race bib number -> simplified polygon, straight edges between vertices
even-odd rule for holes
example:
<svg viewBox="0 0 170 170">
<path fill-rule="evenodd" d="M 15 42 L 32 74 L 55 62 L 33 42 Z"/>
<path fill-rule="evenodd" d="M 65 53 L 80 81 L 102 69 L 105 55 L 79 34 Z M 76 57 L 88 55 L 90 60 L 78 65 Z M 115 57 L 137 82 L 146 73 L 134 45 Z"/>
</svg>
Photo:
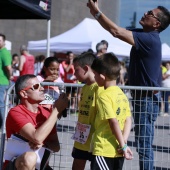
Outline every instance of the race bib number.
<svg viewBox="0 0 170 170">
<path fill-rule="evenodd" d="M 73 136 L 71 138 L 76 141 L 83 144 L 86 143 L 87 140 L 90 132 L 91 126 L 92 125 L 83 124 L 79 122 L 77 122 L 76 131 L 75 129 L 75 134 L 73 134 Z"/>
<path fill-rule="evenodd" d="M 43 95 L 45 96 L 45 100 L 40 103 L 41 104 L 48 104 L 52 105 L 55 101 L 52 96 L 46 93 Z"/>
</svg>

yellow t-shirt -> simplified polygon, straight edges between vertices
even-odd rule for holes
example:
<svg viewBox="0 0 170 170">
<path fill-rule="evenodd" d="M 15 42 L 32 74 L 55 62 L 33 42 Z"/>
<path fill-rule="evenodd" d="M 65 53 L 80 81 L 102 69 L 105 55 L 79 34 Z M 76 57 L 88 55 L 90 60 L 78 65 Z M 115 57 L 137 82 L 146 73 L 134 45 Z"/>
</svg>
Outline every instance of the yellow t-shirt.
<svg viewBox="0 0 170 170">
<path fill-rule="evenodd" d="M 86 142 L 83 144 L 80 143 L 76 141 L 74 143 L 74 147 L 81 150 L 86 151 L 90 151 L 90 147 L 92 135 L 94 132 L 94 122 L 96 113 L 95 108 L 95 94 L 99 87 L 98 87 L 97 83 L 93 83 L 92 85 L 84 85 L 82 88 L 81 95 L 79 103 L 79 109 L 78 122 L 82 123 L 83 124 L 91 125 L 90 132 Z"/>
<path fill-rule="evenodd" d="M 97 95 L 99 96 L 96 96 L 96 106 L 97 112 L 95 122 L 95 131 L 93 139 L 93 154 L 96 155 L 113 158 L 114 157 L 122 157 L 122 155 L 117 153 L 117 149 L 119 145 L 118 142 L 112 132 L 109 125 L 108 119 L 115 118 L 118 120 L 121 130 L 123 130 L 126 118 L 131 116 L 129 102 L 126 96 L 118 86 L 112 86 L 104 90 Z"/>
</svg>

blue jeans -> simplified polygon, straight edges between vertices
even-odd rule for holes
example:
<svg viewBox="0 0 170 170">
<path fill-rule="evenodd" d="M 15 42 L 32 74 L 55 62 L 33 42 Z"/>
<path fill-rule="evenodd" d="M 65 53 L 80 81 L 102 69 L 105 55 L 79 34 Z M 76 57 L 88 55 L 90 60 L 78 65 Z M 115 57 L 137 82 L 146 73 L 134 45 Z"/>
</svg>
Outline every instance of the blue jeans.
<svg viewBox="0 0 170 170">
<path fill-rule="evenodd" d="M 4 119 L 5 113 L 5 102 L 6 90 L 7 90 L 9 86 L 7 85 L 0 85 L 0 126 L 1 128 Z"/>
<path fill-rule="evenodd" d="M 140 99 L 134 99 L 133 104 L 133 114 L 135 126 L 135 139 L 138 155 L 139 153 L 139 162 L 140 170 L 153 170 L 154 162 L 154 155 L 152 146 L 153 142 L 154 134 L 154 123 L 158 115 L 159 111 L 159 104 L 158 97 L 154 95 L 154 97 L 144 97 L 139 100 Z"/>
<path fill-rule="evenodd" d="M 165 97 L 164 100 L 165 112 L 168 113 L 169 111 L 169 104 L 168 100 L 170 95 L 170 91 L 165 91 L 164 93 Z"/>
</svg>

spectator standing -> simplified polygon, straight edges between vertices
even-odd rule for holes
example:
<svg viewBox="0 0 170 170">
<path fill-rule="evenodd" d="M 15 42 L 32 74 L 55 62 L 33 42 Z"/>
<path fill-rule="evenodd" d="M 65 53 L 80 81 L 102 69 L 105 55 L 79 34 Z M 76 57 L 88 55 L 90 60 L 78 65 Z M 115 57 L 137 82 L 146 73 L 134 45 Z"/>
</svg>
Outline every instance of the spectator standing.
<svg viewBox="0 0 170 170">
<path fill-rule="evenodd" d="M 103 43 L 105 48 L 108 49 L 109 43 L 105 40 L 101 40 L 101 43 Z"/>
<path fill-rule="evenodd" d="M 12 75 L 13 77 L 12 82 L 16 82 L 17 78 L 19 77 L 20 73 L 18 69 L 19 63 L 19 58 L 18 53 L 17 55 L 16 53 L 12 55 Z"/>
<path fill-rule="evenodd" d="M 113 22 L 104 14 L 99 10 L 98 4 L 98 0 L 94 3 L 93 0 L 89 0 L 87 5 L 90 9 L 91 14 L 94 16 L 101 25 L 104 28 L 108 31 L 115 37 L 120 39 L 132 45 L 130 56 L 130 63 L 128 72 L 129 78 L 129 85 L 134 86 L 142 86 L 159 87 L 161 86 L 160 81 L 161 77 L 162 77 L 160 69 L 161 61 L 161 43 L 159 33 L 166 29 L 169 25 L 170 21 L 170 14 L 168 10 L 163 6 L 159 6 L 154 9 L 144 13 L 144 15 L 139 22 L 142 25 L 143 29 L 126 30 L 126 29 L 120 27 Z M 140 170 L 153 170 L 154 164 L 154 155 L 152 146 L 153 142 L 154 134 L 154 123 L 158 115 L 159 111 L 159 102 L 160 100 L 157 92 L 151 90 L 150 92 L 144 91 L 135 91 L 137 92 L 132 91 L 133 102 L 133 106 L 134 114 L 133 112 L 135 127 L 135 140 L 137 147 L 137 151 L 139 155 L 139 162 Z"/>
<path fill-rule="evenodd" d="M 0 34 L 0 128 L 1 126 L 4 118 L 5 108 L 5 100 L 6 90 L 7 90 L 9 86 L 10 80 L 12 80 L 12 67 L 11 69 L 12 58 L 10 52 L 6 49 L 5 44 L 6 36 L 2 34 Z"/>
<path fill-rule="evenodd" d="M 64 82 L 67 83 L 74 83 L 76 82 L 74 74 L 74 69 L 73 62 L 74 56 L 73 52 L 69 51 L 66 53 L 66 61 L 63 61 L 62 64 L 64 71 Z"/>
<path fill-rule="evenodd" d="M 104 87 L 104 90 L 100 91 L 101 92 L 96 93 L 96 115 L 94 123 L 94 127 L 95 129 L 92 142 L 92 152 L 94 156 L 91 163 L 91 170 L 98 170 L 102 169 L 102 170 L 106 169 L 111 170 L 122 170 L 124 161 L 124 158 L 128 159 L 132 159 L 132 152 L 127 145 L 127 140 L 130 133 L 131 125 L 131 114 L 128 100 L 126 96 L 120 88 L 116 85 L 116 81 L 119 75 L 120 69 L 120 65 L 117 57 L 112 53 L 107 53 L 95 59 L 91 67 L 95 75 L 95 79 L 99 87 Z"/>
<path fill-rule="evenodd" d="M 74 71 L 73 61 L 74 57 L 75 57 L 72 51 L 68 51 L 66 54 L 66 61 L 64 61 L 62 62 L 62 66 L 64 70 L 64 83 L 76 83 L 76 76 L 75 78 L 74 73 L 75 69 Z M 75 99 L 77 95 L 77 92 L 75 87 L 67 87 L 66 90 L 66 92 L 68 96 L 70 103 L 70 109 L 73 111 L 77 110 L 76 109 L 76 101 Z"/>
<path fill-rule="evenodd" d="M 163 74 L 162 87 L 170 88 L 170 62 L 166 62 L 166 67 L 167 71 L 164 73 Z M 160 116 L 168 116 L 170 115 L 169 110 L 169 101 L 170 91 L 164 91 L 164 99 L 163 97 L 164 105 L 164 113 Z"/>
<path fill-rule="evenodd" d="M 19 65 L 20 76 L 27 74 L 34 74 L 34 67 L 35 59 L 33 55 L 29 54 L 29 53 L 26 46 L 24 45 L 23 44 L 20 48 L 20 53 L 21 53 Z"/>
<path fill-rule="evenodd" d="M 45 56 L 44 55 L 40 55 L 35 57 L 34 70 L 34 75 L 39 75 L 42 69 L 44 64 Z"/>
<path fill-rule="evenodd" d="M 27 169 L 31 170 L 35 169 L 37 162 L 38 158 L 35 150 L 44 146 L 50 149 L 54 152 L 56 152 L 60 149 L 58 137 L 56 130 L 56 125 L 55 127 L 56 122 L 61 116 L 62 111 L 67 107 L 68 100 L 64 92 L 55 103 L 51 112 L 47 109 L 46 109 L 38 104 L 45 99 L 44 94 L 44 88 L 40 84 L 40 83 L 35 75 L 31 75 L 27 74 L 19 77 L 16 82 L 15 87 L 15 91 L 21 102 L 21 103 L 10 110 L 7 117 L 6 123 L 7 137 L 8 139 L 14 135 L 18 137 L 27 141 L 30 149 L 24 153 L 14 158 L 14 160 L 10 168 L 8 169 L 9 161 L 6 160 L 4 166 L 8 170 L 15 169 Z M 20 148 L 16 148 L 21 151 Z M 21 153 L 23 152 L 18 152 Z"/>
<path fill-rule="evenodd" d="M 120 67 L 121 67 L 120 71 L 120 75 L 118 79 L 118 83 L 116 84 L 121 85 L 125 85 L 126 81 L 125 79 L 127 72 L 125 65 L 126 64 L 122 61 L 120 61 Z"/>
<path fill-rule="evenodd" d="M 107 48 L 106 45 L 101 42 L 99 42 L 98 44 L 97 42 L 96 49 L 96 53 L 97 51 L 96 56 L 99 57 L 107 52 Z"/>
</svg>

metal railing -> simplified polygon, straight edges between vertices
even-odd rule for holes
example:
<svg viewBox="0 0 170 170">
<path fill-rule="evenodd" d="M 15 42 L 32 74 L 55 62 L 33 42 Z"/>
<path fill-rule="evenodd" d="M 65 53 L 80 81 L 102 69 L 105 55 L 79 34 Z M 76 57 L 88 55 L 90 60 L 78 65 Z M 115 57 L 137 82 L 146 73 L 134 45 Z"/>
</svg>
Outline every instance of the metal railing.
<svg viewBox="0 0 170 170">
<path fill-rule="evenodd" d="M 78 116 L 77 108 L 79 93 L 81 88 L 84 84 L 68 84 L 43 82 L 42 85 L 45 86 L 57 86 L 66 88 L 70 88 L 71 92 L 70 106 L 73 98 L 74 98 L 75 108 L 67 108 L 67 112 L 68 114 L 66 118 L 61 118 L 57 123 L 57 131 L 60 143 L 60 148 L 61 148 L 59 152 L 53 154 L 51 158 L 49 163 L 52 168 L 56 170 L 70 170 L 72 166 L 73 159 L 71 155 L 72 150 L 74 141 L 71 138 L 74 132 Z M 163 115 L 159 114 L 157 118 L 155 125 L 155 130 L 153 146 L 154 150 L 154 158 L 155 156 L 154 163 L 155 169 L 169 169 L 170 165 L 170 115 Z M 5 114 L 3 124 L 1 131 L 1 140 L 0 161 L 1 159 L 0 167 L 2 167 L 4 151 L 5 151 L 6 132 L 5 123 L 6 117 L 10 108 L 16 106 L 15 99 L 15 95 L 14 84 L 8 90 L 6 97 Z M 134 123 L 133 121 L 131 132 L 128 140 L 128 144 L 132 150 L 134 154 L 133 160 L 129 161 L 125 161 L 123 169 L 126 170 L 139 170 L 139 159 L 138 155 L 136 151 L 135 140 Z M 127 95 L 130 105 L 134 99 L 132 97 L 130 91 L 133 91 L 133 94 L 137 94 L 135 92 L 143 91 L 146 93 L 147 91 L 158 92 L 162 93 L 170 90 L 170 89 L 166 88 L 143 87 L 123 86 L 119 86 L 124 92 Z M 159 102 L 162 103 L 160 112 L 164 112 L 164 103 L 167 102 L 163 96 Z M 86 170 L 90 169 L 90 162 L 87 162 L 86 166 Z M 73 90 L 77 95 L 72 95 Z M 131 110 L 133 113 L 133 108 L 131 104 Z"/>
</svg>

